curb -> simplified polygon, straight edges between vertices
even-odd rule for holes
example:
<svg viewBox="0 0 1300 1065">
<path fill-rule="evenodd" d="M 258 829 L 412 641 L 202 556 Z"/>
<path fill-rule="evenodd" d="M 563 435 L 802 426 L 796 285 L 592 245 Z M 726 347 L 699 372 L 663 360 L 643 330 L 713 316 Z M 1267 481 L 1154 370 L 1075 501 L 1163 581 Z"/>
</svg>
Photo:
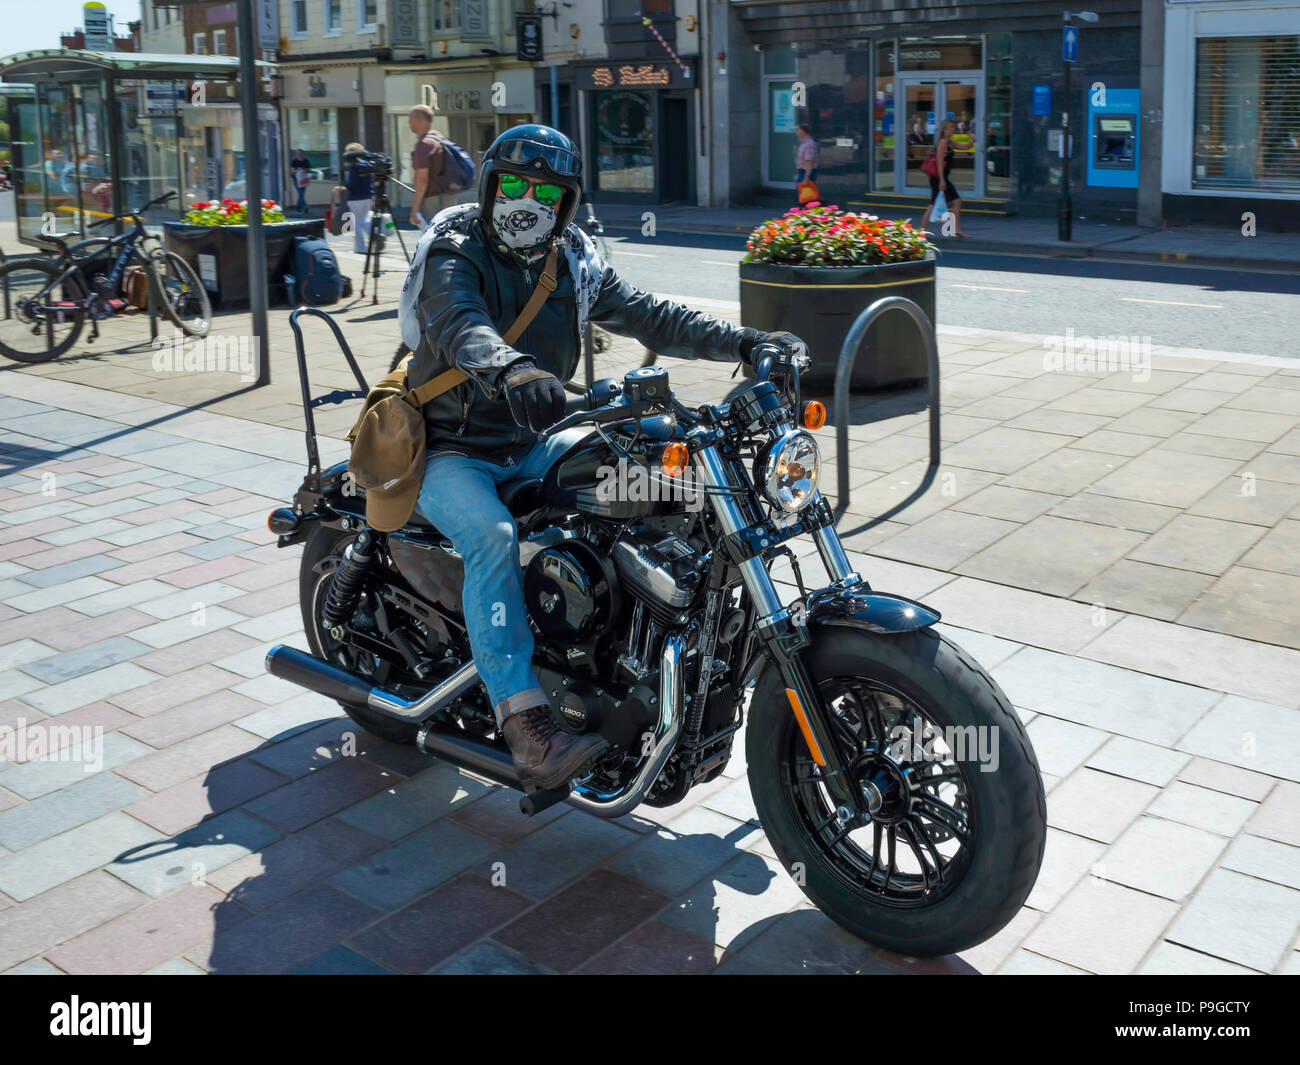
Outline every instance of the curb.
<svg viewBox="0 0 1300 1065">
<path fill-rule="evenodd" d="M 1253 259 L 1238 257 L 1221 257 L 1192 253 L 1125 250 L 1104 245 L 1003 242 L 972 238 L 962 242 L 946 239 L 939 244 L 941 258 L 943 252 L 1003 254 L 1061 259 L 1085 259 L 1114 260 L 1135 263 L 1165 263 L 1225 269 L 1286 273 L 1300 272 L 1300 259 Z M 656 225 L 656 232 L 724 236 L 749 234 L 751 227 L 704 223 L 671 222 Z M 640 226 L 632 222 L 606 221 L 603 226 L 607 232 L 640 232 Z"/>
</svg>

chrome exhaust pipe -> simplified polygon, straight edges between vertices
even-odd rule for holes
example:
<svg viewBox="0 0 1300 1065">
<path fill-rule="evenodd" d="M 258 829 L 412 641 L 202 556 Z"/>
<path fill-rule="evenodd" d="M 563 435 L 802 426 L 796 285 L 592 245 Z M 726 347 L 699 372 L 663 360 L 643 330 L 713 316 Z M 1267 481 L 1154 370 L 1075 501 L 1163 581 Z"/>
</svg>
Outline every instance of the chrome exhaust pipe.
<svg viewBox="0 0 1300 1065">
<path fill-rule="evenodd" d="M 267 653 L 265 667 L 270 674 L 340 702 L 367 707 L 384 716 L 411 723 L 417 723 L 430 716 L 470 689 L 479 679 L 475 663 L 471 661 L 417 699 L 407 700 L 372 685 L 364 679 L 298 649 L 277 644 Z"/>
<path fill-rule="evenodd" d="M 610 793 L 607 798 L 579 784 L 567 801 L 571 804 L 599 817 L 610 819 L 622 816 L 639 806 L 674 750 L 680 732 L 683 685 L 682 664 L 685 642 L 682 636 L 672 636 L 665 641 L 660 672 L 659 707 L 660 717 L 655 730 L 656 736 L 651 752 L 630 784 L 619 793 Z"/>
</svg>

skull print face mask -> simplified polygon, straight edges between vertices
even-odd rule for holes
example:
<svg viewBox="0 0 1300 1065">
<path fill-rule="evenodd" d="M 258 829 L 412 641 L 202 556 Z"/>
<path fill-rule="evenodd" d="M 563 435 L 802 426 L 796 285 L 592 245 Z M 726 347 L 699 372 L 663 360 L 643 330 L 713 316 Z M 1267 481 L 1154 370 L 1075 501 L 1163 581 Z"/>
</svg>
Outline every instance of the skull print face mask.
<svg viewBox="0 0 1300 1065">
<path fill-rule="evenodd" d="M 544 205 L 531 198 L 509 199 L 499 195 L 495 199 L 492 214 L 492 222 L 496 231 L 506 245 L 517 251 L 525 251 L 545 242 L 552 236 L 557 218 L 556 208 Z"/>
</svg>

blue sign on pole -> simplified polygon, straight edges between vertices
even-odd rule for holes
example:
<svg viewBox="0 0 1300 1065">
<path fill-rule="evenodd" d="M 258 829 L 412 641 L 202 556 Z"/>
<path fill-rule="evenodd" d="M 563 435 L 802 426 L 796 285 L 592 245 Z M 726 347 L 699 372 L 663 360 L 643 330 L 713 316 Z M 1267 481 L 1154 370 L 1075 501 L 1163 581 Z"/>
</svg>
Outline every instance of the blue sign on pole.
<svg viewBox="0 0 1300 1065">
<path fill-rule="evenodd" d="M 1065 26 L 1063 32 L 1063 60 L 1069 62 L 1073 62 L 1077 60 L 1077 53 L 1078 31 L 1076 27 L 1070 26 Z"/>
<path fill-rule="evenodd" d="M 1049 116 L 1051 112 L 1051 85 L 1034 85 L 1032 91 L 1032 115 L 1037 116 Z"/>
</svg>

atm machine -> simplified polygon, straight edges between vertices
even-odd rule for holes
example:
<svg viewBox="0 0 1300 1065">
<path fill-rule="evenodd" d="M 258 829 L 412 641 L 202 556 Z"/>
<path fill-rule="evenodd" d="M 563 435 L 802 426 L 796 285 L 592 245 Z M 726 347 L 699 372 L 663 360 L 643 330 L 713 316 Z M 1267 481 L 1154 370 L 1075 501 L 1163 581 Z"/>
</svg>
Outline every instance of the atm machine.
<svg viewBox="0 0 1300 1065">
<path fill-rule="evenodd" d="M 1105 105 L 1096 105 L 1089 95 L 1087 134 L 1087 186 L 1137 189 L 1139 173 L 1139 145 L 1140 89 L 1107 89 Z"/>
</svg>

